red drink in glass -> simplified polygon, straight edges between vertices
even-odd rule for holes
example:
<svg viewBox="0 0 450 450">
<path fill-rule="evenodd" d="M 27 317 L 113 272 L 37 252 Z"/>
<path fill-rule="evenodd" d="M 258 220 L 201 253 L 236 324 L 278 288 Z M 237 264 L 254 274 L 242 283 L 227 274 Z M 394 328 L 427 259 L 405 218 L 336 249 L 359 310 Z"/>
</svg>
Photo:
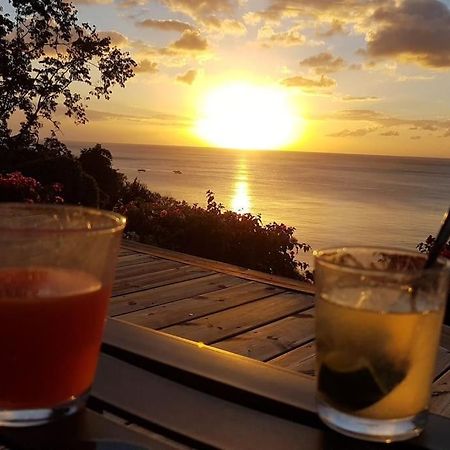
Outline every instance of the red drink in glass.
<svg viewBox="0 0 450 450">
<path fill-rule="evenodd" d="M 0 358 L 2 365 L 0 372 L 0 409 L 30 409 L 65 403 L 87 392 L 92 383 L 94 377 L 110 291 L 110 287 L 103 287 L 99 280 L 91 275 L 80 271 L 41 267 L 29 268 L 9 268 L 0 270 Z"/>
</svg>

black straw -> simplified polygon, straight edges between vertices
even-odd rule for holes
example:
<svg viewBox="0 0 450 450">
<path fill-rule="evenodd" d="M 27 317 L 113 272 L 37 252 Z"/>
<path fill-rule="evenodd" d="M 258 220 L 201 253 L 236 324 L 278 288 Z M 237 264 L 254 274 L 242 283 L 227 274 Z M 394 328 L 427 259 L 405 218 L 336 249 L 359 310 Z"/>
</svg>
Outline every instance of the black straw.
<svg viewBox="0 0 450 450">
<path fill-rule="evenodd" d="M 436 262 L 440 254 L 450 237 L 450 208 L 445 216 L 441 227 L 437 235 L 433 245 L 429 253 L 428 257 L 424 266 L 424 269 L 428 269 L 432 267 Z"/>
</svg>

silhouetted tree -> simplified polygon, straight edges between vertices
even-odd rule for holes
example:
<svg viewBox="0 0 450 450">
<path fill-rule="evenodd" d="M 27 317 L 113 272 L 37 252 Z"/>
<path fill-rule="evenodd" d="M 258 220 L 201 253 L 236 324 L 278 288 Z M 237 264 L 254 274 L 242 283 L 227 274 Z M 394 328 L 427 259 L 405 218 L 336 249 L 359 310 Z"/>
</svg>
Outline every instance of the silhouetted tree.
<svg viewBox="0 0 450 450">
<path fill-rule="evenodd" d="M 8 14 L 0 5 L 0 144 L 9 141 L 13 133 L 10 124 L 13 114 L 22 112 L 23 118 L 15 138 L 23 146 L 29 146 L 37 141 L 39 131 L 44 121 L 50 121 L 54 130 L 59 128 L 59 123 L 55 118 L 55 112 L 58 105 L 63 104 L 66 115 L 73 118 L 76 123 L 86 123 L 86 104 L 92 97 L 109 99 L 113 86 L 117 84 L 123 87 L 127 79 L 133 76 L 133 68 L 136 64 L 129 55 L 112 46 L 109 38 L 99 38 L 95 28 L 86 23 L 78 23 L 77 10 L 73 5 L 62 0 L 7 0 L 14 13 Z M 87 95 L 80 94 L 80 83 L 89 86 Z"/>
<path fill-rule="evenodd" d="M 95 147 L 82 149 L 79 157 L 79 161 L 82 167 L 83 171 L 93 177 L 96 181 L 100 190 L 100 206 L 106 208 L 112 208 L 118 200 L 121 189 L 125 181 L 124 175 L 112 168 L 112 156 L 109 150 L 103 148 L 100 144 L 96 144 Z"/>
</svg>

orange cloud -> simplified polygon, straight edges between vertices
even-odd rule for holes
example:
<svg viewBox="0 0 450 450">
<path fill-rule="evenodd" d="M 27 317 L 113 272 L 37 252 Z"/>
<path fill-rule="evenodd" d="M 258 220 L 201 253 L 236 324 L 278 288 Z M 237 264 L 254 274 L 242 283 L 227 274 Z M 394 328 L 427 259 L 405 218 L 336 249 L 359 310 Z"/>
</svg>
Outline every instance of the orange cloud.
<svg viewBox="0 0 450 450">
<path fill-rule="evenodd" d="M 140 61 L 137 67 L 133 70 L 137 73 L 156 73 L 159 71 L 158 66 L 158 64 L 147 59 L 142 59 L 144 60 Z"/>
<path fill-rule="evenodd" d="M 257 40 L 262 41 L 264 46 L 270 47 L 277 46 L 284 46 L 284 47 L 300 45 L 304 43 L 306 39 L 299 31 L 298 26 L 284 32 L 275 32 L 272 27 L 268 25 L 265 25 L 258 30 Z"/>
<path fill-rule="evenodd" d="M 109 4 L 113 2 L 113 0 L 72 0 L 72 3 L 79 5 L 84 4 L 82 5 L 95 4 Z"/>
<path fill-rule="evenodd" d="M 195 0 L 161 0 L 167 7 L 173 11 L 176 11 L 184 13 L 196 19 L 204 19 L 216 15 L 225 14 L 227 15 L 231 13 L 238 7 L 238 0 L 201 0 L 203 1 Z"/>
<path fill-rule="evenodd" d="M 197 71 L 192 69 L 190 70 L 189 70 L 185 73 L 176 77 L 177 81 L 179 81 L 187 84 L 190 85 L 193 83 L 196 78 L 197 74 Z"/>
<path fill-rule="evenodd" d="M 380 98 L 375 96 L 355 96 L 347 95 L 342 97 L 342 100 L 347 101 L 375 101 L 380 100 Z"/>
<path fill-rule="evenodd" d="M 340 34 L 348 34 L 344 27 L 344 22 L 340 20 L 336 19 L 334 19 L 330 24 L 327 29 L 323 30 L 324 29 L 320 29 L 316 30 L 316 35 L 319 37 L 323 38 L 327 38 Z"/>
<path fill-rule="evenodd" d="M 339 132 L 333 133 L 328 134 L 327 136 L 332 137 L 361 137 L 373 132 L 377 130 L 379 128 L 375 127 L 370 127 L 372 128 L 362 128 L 354 130 L 350 130 L 346 129 Z"/>
<path fill-rule="evenodd" d="M 187 30 L 192 30 L 195 28 L 188 23 L 177 20 L 163 20 L 148 19 L 141 21 L 137 22 L 136 25 L 143 27 L 157 29 L 165 31 L 176 31 L 181 33 Z"/>
<path fill-rule="evenodd" d="M 225 34 L 240 36 L 245 35 L 247 31 L 246 26 L 241 22 L 237 20 L 233 19 L 222 19 L 215 16 L 210 16 L 210 17 L 203 19 L 202 22 L 208 29 L 213 30 L 218 30 Z"/>
<path fill-rule="evenodd" d="M 128 45 L 128 38 L 122 34 L 118 32 L 114 31 L 100 31 L 102 32 L 98 32 L 98 36 L 101 38 L 109 37 L 111 41 L 111 44 L 120 47 Z"/>
<path fill-rule="evenodd" d="M 204 51 L 208 49 L 208 43 L 206 39 L 201 37 L 200 33 L 197 31 L 187 30 L 182 33 L 180 38 L 170 45 L 170 48 L 179 50 L 188 51 Z"/>
<path fill-rule="evenodd" d="M 308 78 L 301 76 L 296 76 L 284 79 L 281 83 L 288 87 L 301 87 L 307 90 L 315 89 L 319 88 L 320 89 L 333 87 L 337 84 L 335 80 L 323 74 L 319 79 L 314 79 Z"/>
<path fill-rule="evenodd" d="M 323 52 L 316 55 L 303 59 L 300 63 L 301 66 L 305 66 L 313 69 L 318 74 L 326 74 L 338 71 L 346 67 L 345 61 L 340 57 L 334 57 L 331 53 L 327 52 Z"/>
</svg>

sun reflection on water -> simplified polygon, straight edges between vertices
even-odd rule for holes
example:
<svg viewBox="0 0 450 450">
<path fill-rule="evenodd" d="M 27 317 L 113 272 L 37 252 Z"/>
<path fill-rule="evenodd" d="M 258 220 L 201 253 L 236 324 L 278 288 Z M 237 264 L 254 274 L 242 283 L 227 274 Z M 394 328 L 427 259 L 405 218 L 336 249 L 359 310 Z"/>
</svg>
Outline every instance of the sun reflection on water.
<svg viewBox="0 0 450 450">
<path fill-rule="evenodd" d="M 247 181 L 236 181 L 234 187 L 234 193 L 232 201 L 232 207 L 233 211 L 240 213 L 246 213 L 250 212 L 250 200 L 248 194 L 248 185 Z"/>
<path fill-rule="evenodd" d="M 250 212 L 251 206 L 250 197 L 248 193 L 248 175 L 246 159 L 242 157 L 239 161 L 235 176 L 234 189 L 232 200 L 232 210 L 236 212 L 244 214 Z"/>
</svg>

